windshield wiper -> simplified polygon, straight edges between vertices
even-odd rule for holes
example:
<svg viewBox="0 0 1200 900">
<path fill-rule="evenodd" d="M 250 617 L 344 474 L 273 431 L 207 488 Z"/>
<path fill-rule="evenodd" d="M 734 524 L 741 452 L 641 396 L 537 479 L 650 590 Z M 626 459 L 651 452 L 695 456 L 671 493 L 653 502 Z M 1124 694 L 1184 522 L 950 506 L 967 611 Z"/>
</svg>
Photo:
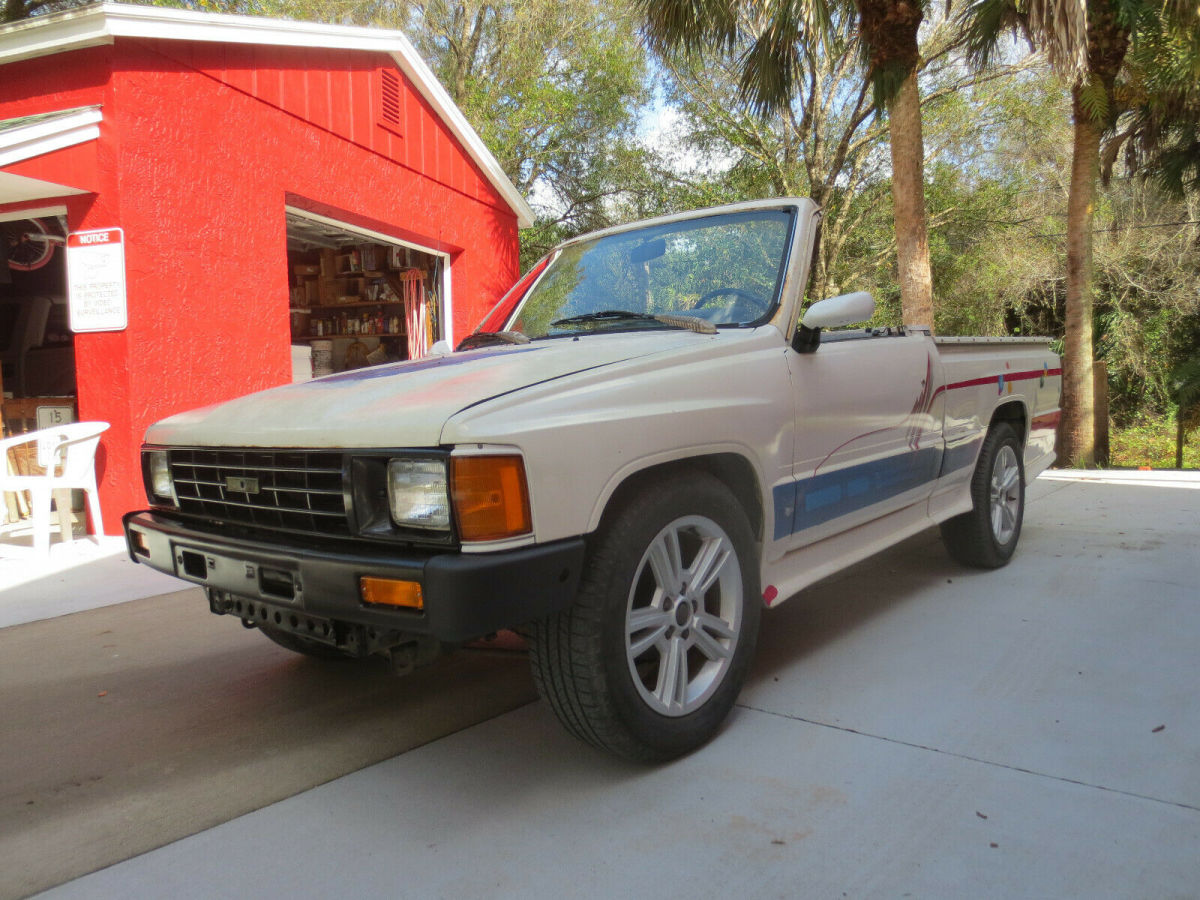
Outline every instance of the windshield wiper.
<svg viewBox="0 0 1200 900">
<path fill-rule="evenodd" d="M 618 319 L 653 320 L 656 318 L 652 315 L 631 311 L 613 309 L 577 315 L 556 320 L 551 323 L 551 327 L 588 322 Z"/>
<path fill-rule="evenodd" d="M 708 334 L 718 334 L 716 327 L 710 322 L 699 317 L 676 314 L 664 314 L 656 315 L 624 310 L 604 310 L 596 312 L 577 315 L 557 320 L 551 323 L 551 327 L 590 322 L 629 319 L 640 321 L 652 321 L 672 327 Z"/>
</svg>

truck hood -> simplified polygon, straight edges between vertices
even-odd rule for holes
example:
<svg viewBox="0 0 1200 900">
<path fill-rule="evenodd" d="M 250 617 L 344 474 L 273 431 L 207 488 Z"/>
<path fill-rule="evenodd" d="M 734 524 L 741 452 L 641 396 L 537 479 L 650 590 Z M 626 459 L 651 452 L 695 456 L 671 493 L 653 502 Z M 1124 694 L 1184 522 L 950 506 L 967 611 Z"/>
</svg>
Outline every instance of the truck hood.
<svg viewBox="0 0 1200 900">
<path fill-rule="evenodd" d="M 146 434 L 147 443 L 181 446 L 278 447 L 437 447 L 444 422 L 453 414 L 483 401 L 555 379 L 719 337 L 685 332 L 654 331 L 557 339 L 521 345 L 488 348 L 351 371 L 256 393 L 231 401 L 178 414 L 151 425 Z"/>
</svg>

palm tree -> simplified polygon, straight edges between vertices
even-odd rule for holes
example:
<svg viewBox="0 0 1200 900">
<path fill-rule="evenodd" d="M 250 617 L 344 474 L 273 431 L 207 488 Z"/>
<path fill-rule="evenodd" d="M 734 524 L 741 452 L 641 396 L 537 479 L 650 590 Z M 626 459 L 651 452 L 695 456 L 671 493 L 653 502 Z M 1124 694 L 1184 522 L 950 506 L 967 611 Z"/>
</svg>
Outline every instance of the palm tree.
<svg viewBox="0 0 1200 900">
<path fill-rule="evenodd" d="M 652 49 L 661 54 L 695 51 L 711 45 L 728 49 L 743 46 L 741 89 L 761 114 L 787 107 L 795 95 L 797 76 L 818 44 L 835 40 L 836 25 L 856 23 L 877 109 L 887 110 L 893 174 L 892 188 L 903 320 L 908 324 L 933 325 L 933 304 L 924 190 L 924 152 L 917 78 L 920 59 L 917 36 L 929 0 L 729 0 L 633 0 L 645 19 L 644 32 Z"/>
<path fill-rule="evenodd" d="M 1119 109 L 1115 89 L 1132 41 L 1147 30 L 1170 21 L 1191 35 L 1200 12 L 1179 0 L 1042 0 L 974 0 L 963 13 L 968 37 L 968 53 L 978 64 L 987 65 L 1006 33 L 1016 31 L 1045 52 L 1052 67 L 1070 82 L 1074 134 L 1067 228 L 1066 319 L 1063 368 L 1063 420 L 1059 433 L 1059 459 L 1089 467 L 1095 465 L 1095 415 L 1093 386 L 1092 285 L 1092 223 L 1100 165 L 1101 137 L 1114 126 Z"/>
</svg>

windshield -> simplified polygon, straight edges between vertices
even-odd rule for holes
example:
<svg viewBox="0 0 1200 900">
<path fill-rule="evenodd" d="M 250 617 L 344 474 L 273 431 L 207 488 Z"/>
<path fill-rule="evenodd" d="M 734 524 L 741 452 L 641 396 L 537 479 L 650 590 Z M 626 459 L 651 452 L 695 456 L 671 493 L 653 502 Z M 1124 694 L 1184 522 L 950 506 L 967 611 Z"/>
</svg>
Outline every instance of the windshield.
<svg viewBox="0 0 1200 900">
<path fill-rule="evenodd" d="M 716 326 L 740 326 L 766 320 L 775 308 L 792 232 L 793 212 L 787 208 L 730 213 L 635 229 L 568 245 L 555 255 L 518 310 L 509 328 L 532 339 L 597 332 L 686 327 L 690 318 Z"/>
</svg>

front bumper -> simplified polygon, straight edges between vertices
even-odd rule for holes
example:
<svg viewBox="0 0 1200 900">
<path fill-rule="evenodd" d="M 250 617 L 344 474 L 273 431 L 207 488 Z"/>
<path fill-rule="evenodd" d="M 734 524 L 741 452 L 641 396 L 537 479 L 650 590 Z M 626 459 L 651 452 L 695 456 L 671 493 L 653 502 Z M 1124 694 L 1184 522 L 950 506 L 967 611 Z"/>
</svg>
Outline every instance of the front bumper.
<svg viewBox="0 0 1200 900">
<path fill-rule="evenodd" d="M 126 513 L 123 520 L 129 554 L 134 561 L 209 589 L 210 596 L 219 592 L 268 604 L 272 610 L 288 610 L 332 621 L 432 637 L 444 642 L 461 642 L 540 618 L 570 606 L 575 596 L 584 559 L 583 537 L 508 551 L 475 554 L 330 541 L 330 549 L 316 549 L 210 533 L 152 511 Z M 414 581 L 421 585 L 425 609 L 418 611 L 364 604 L 360 591 L 360 578 L 366 576 Z M 136 532 L 145 551 L 136 548 L 132 537 Z"/>
</svg>

